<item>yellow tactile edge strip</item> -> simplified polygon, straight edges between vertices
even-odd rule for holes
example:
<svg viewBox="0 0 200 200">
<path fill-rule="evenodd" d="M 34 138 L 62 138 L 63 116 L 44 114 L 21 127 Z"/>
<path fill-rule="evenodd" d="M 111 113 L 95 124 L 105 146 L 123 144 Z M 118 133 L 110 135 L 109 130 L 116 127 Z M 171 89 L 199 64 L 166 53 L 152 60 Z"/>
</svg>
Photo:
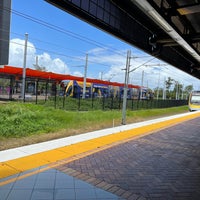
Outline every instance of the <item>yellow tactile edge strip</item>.
<svg viewBox="0 0 200 200">
<path fill-rule="evenodd" d="M 166 120 L 166 121 L 153 124 L 147 125 L 129 130 L 124 131 L 101 137 L 81 142 L 52 150 L 47 151 L 16 159 L 3 162 L 0 162 L 0 179 L 8 177 L 29 170 L 40 167 L 41 166 L 48 165 L 45 169 L 40 169 L 39 173 L 40 172 L 59 165 L 64 163 L 72 161 L 99 151 L 108 148 L 114 144 L 121 142 L 126 141 L 134 137 L 142 136 L 153 132 L 157 130 L 165 128 L 187 120 L 194 119 L 192 118 L 200 117 L 200 112 L 197 112 L 190 115 L 183 116 L 178 118 Z M 4 185 L 10 182 L 9 180 L 0 182 L 0 186 Z M 31 174 L 36 172 L 31 172 Z"/>
</svg>

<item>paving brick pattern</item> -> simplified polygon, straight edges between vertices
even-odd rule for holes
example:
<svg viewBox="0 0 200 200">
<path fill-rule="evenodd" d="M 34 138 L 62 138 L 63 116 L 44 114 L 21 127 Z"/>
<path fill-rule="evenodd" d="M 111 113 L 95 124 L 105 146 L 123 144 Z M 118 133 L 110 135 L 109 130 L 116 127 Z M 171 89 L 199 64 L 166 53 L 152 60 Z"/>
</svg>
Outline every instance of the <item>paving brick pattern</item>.
<svg viewBox="0 0 200 200">
<path fill-rule="evenodd" d="M 64 171 L 66 170 L 66 173 L 70 173 L 70 169 L 73 175 L 100 187 L 126 199 L 135 200 L 133 199 L 168 200 L 200 200 L 200 118 L 194 119 L 143 137 L 129 141 L 96 153 L 64 165 L 59 167 Z"/>
</svg>

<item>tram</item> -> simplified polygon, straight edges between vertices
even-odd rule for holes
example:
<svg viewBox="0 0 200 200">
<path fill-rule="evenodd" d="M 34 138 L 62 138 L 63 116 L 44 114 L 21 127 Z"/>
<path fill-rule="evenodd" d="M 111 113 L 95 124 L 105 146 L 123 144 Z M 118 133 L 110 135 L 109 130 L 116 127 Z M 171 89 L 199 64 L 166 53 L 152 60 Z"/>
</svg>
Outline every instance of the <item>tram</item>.
<svg viewBox="0 0 200 200">
<path fill-rule="evenodd" d="M 110 85 L 99 83 L 91 83 L 87 82 L 86 85 L 85 98 L 103 98 L 101 97 L 108 98 L 121 98 L 122 100 L 124 93 L 124 87 L 122 86 L 118 86 Z M 76 98 L 81 98 L 83 94 L 83 90 L 84 84 L 82 81 L 72 80 L 64 80 L 62 81 L 61 82 L 61 86 L 63 89 L 63 94 L 69 97 Z M 141 88 L 143 89 L 137 88 L 128 88 L 127 91 L 127 99 L 136 99 L 147 100 L 148 98 L 148 89 L 146 88 Z"/>
<path fill-rule="evenodd" d="M 190 93 L 188 105 L 189 107 L 189 111 L 195 111 L 200 110 L 200 91 L 194 91 Z"/>
</svg>

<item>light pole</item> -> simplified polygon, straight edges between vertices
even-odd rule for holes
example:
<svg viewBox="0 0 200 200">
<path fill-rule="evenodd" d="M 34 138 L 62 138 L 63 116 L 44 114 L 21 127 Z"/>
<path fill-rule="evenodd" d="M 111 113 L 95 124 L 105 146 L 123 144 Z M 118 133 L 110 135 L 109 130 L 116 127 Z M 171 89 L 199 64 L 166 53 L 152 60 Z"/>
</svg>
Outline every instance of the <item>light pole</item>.
<svg viewBox="0 0 200 200">
<path fill-rule="evenodd" d="M 86 54 L 86 61 L 84 71 L 84 78 L 83 89 L 83 93 L 82 98 L 85 99 L 86 89 L 86 81 L 87 73 L 88 59 L 88 54 Z"/>
<path fill-rule="evenodd" d="M 103 80 L 103 71 L 101 71 L 100 74 L 100 79 Z"/>
<path fill-rule="evenodd" d="M 22 87 L 21 96 L 24 102 L 25 102 L 25 87 L 26 73 L 26 63 L 27 49 L 28 35 L 28 33 L 25 33 L 25 39 L 24 54 L 23 69 L 22 85 Z"/>
</svg>

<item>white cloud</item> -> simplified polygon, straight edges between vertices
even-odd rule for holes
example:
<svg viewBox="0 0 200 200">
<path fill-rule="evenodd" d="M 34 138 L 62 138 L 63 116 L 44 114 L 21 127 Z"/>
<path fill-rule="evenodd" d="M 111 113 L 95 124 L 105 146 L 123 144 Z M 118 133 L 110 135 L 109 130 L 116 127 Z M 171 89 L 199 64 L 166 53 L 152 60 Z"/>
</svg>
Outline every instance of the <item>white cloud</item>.
<svg viewBox="0 0 200 200">
<path fill-rule="evenodd" d="M 124 65 L 114 65 L 112 66 L 111 66 L 110 70 L 104 74 L 103 75 L 103 80 L 106 80 L 114 82 L 116 81 L 117 82 L 123 83 L 124 81 L 125 71 L 121 69 L 125 68 L 124 67 Z"/>
<path fill-rule="evenodd" d="M 82 73 L 79 71 L 74 71 L 73 74 L 73 76 L 83 77 L 83 73 Z"/>
<path fill-rule="evenodd" d="M 29 68 L 33 68 L 34 70 L 34 65 L 36 62 L 36 56 L 38 56 L 38 65 L 42 67 L 45 67 L 47 71 L 56 72 L 54 73 L 59 73 L 64 74 L 62 73 L 69 74 L 70 72 L 68 66 L 66 65 L 64 61 L 63 61 L 59 58 L 52 58 L 49 54 L 45 52 L 41 54 L 37 54 L 36 49 L 33 43 L 29 42 L 27 44 L 27 50 L 26 67 Z M 17 38 L 10 40 L 9 62 L 9 65 L 19 67 L 23 67 L 24 59 L 24 47 L 25 41 Z"/>
<path fill-rule="evenodd" d="M 69 69 L 65 63 L 59 58 L 52 59 L 50 55 L 46 53 L 42 53 L 44 54 L 38 55 L 38 61 L 39 65 L 46 68 L 47 70 L 47 71 L 64 74 L 68 74 L 70 73 Z"/>
<path fill-rule="evenodd" d="M 107 49 L 98 47 L 93 49 L 92 49 L 88 51 L 88 54 L 93 55 L 91 54 L 95 55 L 98 55 L 102 53 L 105 53 L 105 50 Z"/>
<path fill-rule="evenodd" d="M 10 42 L 9 59 L 9 65 L 12 65 L 18 67 L 23 67 L 24 57 L 24 49 L 25 41 L 17 38 L 16 39 L 12 39 Z M 26 62 L 27 60 L 27 66 L 31 68 L 33 67 L 33 63 L 35 63 L 35 57 L 36 51 L 35 47 L 32 43 L 28 42 L 27 45 L 28 46 L 27 51 L 27 57 Z"/>
</svg>

